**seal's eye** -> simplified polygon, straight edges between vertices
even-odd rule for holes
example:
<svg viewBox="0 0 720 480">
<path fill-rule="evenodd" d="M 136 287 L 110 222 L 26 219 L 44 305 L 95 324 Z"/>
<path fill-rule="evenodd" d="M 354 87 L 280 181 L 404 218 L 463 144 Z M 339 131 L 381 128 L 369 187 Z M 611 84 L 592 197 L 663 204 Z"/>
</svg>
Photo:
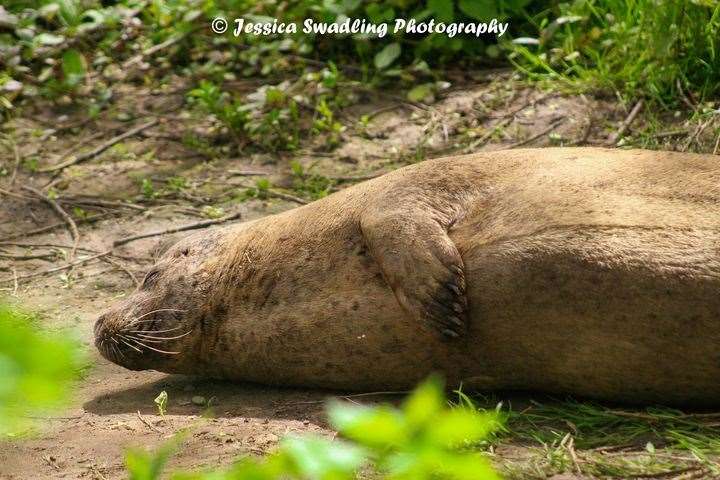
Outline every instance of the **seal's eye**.
<svg viewBox="0 0 720 480">
<path fill-rule="evenodd" d="M 149 272 L 148 272 L 143 281 L 142 286 L 144 288 L 151 286 L 157 279 L 160 273 L 160 271 L 156 269 Z"/>
<path fill-rule="evenodd" d="M 190 255 L 189 254 L 189 248 L 185 248 L 181 251 L 181 255 L 186 256 Z"/>
</svg>

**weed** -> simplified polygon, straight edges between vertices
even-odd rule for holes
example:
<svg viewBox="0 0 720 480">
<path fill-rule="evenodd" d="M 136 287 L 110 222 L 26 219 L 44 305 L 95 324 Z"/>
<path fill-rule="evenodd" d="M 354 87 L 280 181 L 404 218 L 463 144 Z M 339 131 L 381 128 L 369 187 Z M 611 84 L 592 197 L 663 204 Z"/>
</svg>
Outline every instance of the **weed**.
<svg viewBox="0 0 720 480">
<path fill-rule="evenodd" d="M 602 89 L 621 92 L 627 97 L 647 96 L 665 106 L 676 106 L 684 93 L 700 100 L 720 93 L 720 84 L 716 81 L 720 73 L 720 5 L 716 2 L 678 2 L 670 0 L 637 0 L 628 2 L 619 0 L 587 0 L 558 4 L 559 14 L 553 20 L 544 12 L 536 18 L 539 35 L 531 42 L 522 39 L 512 47 L 513 53 L 511 57 L 517 66 L 533 78 L 546 78 L 563 81 L 578 88 Z"/>
<path fill-rule="evenodd" d="M 151 180 L 143 177 L 140 187 L 143 197 L 150 200 L 156 198 L 158 194 L 155 189 L 153 184 Z"/>
<path fill-rule="evenodd" d="M 156 405 L 160 416 L 164 417 L 167 411 L 168 395 L 166 391 L 161 391 L 154 400 L 154 402 Z"/>
<path fill-rule="evenodd" d="M 293 189 L 302 196 L 308 196 L 312 199 L 318 199 L 327 196 L 331 191 L 335 183 L 330 179 L 324 176 L 316 174 L 308 174 L 303 167 L 298 161 L 293 161 L 291 164 L 293 179 Z"/>
<path fill-rule="evenodd" d="M 401 480 L 422 479 L 493 480 L 499 478 L 483 454 L 467 448 L 483 442 L 499 425 L 497 415 L 468 408 L 447 408 L 441 382 L 433 378 L 420 385 L 408 398 L 401 409 L 386 406 L 366 407 L 337 402 L 329 405 L 328 414 L 331 424 L 343 435 L 343 440 L 332 440 L 314 436 L 286 438 L 276 452 L 263 459 L 244 458 L 228 470 L 173 475 L 175 479 L 208 479 L 227 480 L 251 478 L 261 480 L 312 478 L 317 479 L 349 480 L 357 477 L 358 471 L 373 471 L 380 477 Z M 141 451 L 131 451 L 126 458 L 131 480 L 153 480 L 160 477 L 163 467 L 177 444 L 177 440 L 153 454 Z"/>
</svg>

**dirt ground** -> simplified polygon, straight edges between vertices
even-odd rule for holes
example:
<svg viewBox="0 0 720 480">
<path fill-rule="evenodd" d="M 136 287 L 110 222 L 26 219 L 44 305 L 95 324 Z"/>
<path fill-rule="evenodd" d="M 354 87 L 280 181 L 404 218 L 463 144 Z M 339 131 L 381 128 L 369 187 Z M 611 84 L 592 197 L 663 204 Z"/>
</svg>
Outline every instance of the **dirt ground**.
<svg viewBox="0 0 720 480">
<path fill-rule="evenodd" d="M 330 153 L 312 147 L 286 154 L 253 153 L 236 158 L 209 159 L 180 140 L 186 135 L 204 136 L 214 127 L 211 120 L 185 110 L 182 79 L 175 87 L 160 92 L 125 86 L 113 109 L 88 123 L 79 111 L 29 109 L 2 127 L 17 147 L 0 151 L 6 175 L 0 178 L 0 283 L 3 293 L 41 315 L 48 329 L 74 327 L 88 346 L 94 365 L 80 384 L 68 408 L 40 421 L 36 435 L 4 445 L 0 452 L 0 477 L 10 479 L 41 478 L 124 479 L 123 453 L 128 446 L 155 447 L 186 428 L 189 435 L 170 465 L 174 468 L 227 465 L 240 456 L 266 453 L 286 434 L 312 432 L 333 436 L 323 419 L 323 399 L 343 392 L 310 391 L 206 381 L 151 372 L 129 372 L 100 358 L 92 345 L 92 327 L 96 316 L 118 298 L 133 290 L 159 250 L 184 234 L 160 235 L 131 242 L 87 262 L 88 258 L 111 249 L 113 241 L 134 234 L 151 232 L 207 219 L 208 207 L 222 208 L 219 216 L 240 212 L 243 221 L 294 207 L 304 199 L 292 189 L 291 160 L 299 160 L 307 171 L 336 179 L 340 189 L 365 175 L 386 171 L 418 159 L 418 150 L 428 158 L 459 152 L 521 146 L 602 143 L 628 114 L 614 99 L 547 93 L 498 77 L 454 87 L 430 107 L 375 97 L 342 113 L 346 120 L 368 114 L 371 120 L 363 132 L 354 127 L 344 131 L 342 144 Z M 155 117 L 159 123 L 110 147 L 89 160 L 54 173 L 37 172 L 61 161 L 72 151 L 84 152 Z M 26 187 L 55 192 L 58 205 L 75 216 L 80 235 L 74 260 L 70 258 L 73 240 L 61 215 Z M 242 192 L 259 178 L 258 172 L 271 181 L 273 194 L 266 199 L 238 200 Z M 168 413 L 161 417 L 153 400 L 162 390 L 168 393 Z M 169 177 L 184 177 L 187 185 L 176 189 L 167 188 Z M 143 195 L 142 178 L 150 182 L 155 191 Z M 355 399 L 369 402 L 393 398 L 380 396 Z M 74 269 L 59 269 L 75 261 Z"/>
</svg>

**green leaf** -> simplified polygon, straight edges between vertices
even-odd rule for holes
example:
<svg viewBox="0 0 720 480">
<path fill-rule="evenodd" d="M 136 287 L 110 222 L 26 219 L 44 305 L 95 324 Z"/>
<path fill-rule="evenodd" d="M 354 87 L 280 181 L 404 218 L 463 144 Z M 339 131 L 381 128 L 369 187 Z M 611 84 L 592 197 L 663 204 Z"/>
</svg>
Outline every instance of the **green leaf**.
<svg viewBox="0 0 720 480">
<path fill-rule="evenodd" d="M 442 22 L 452 22 L 454 18 L 454 7 L 453 0 L 428 0 L 427 4 L 427 8 L 433 12 L 436 20 Z"/>
<path fill-rule="evenodd" d="M 171 455 L 176 452 L 185 438 L 185 432 L 174 435 L 171 440 L 165 443 L 152 453 L 142 449 L 132 449 L 126 452 L 125 457 L 125 463 L 129 474 L 129 480 L 158 480 L 160 477 Z"/>
<path fill-rule="evenodd" d="M 499 13 L 496 4 L 498 2 L 491 0 L 460 0 L 458 4 L 459 9 L 465 14 L 471 18 L 476 20 L 485 21 L 498 17 Z"/>
<path fill-rule="evenodd" d="M 167 410 L 168 395 L 166 391 L 162 390 L 154 400 L 154 403 L 157 405 L 160 416 L 164 416 Z"/>
<path fill-rule="evenodd" d="M 331 425 L 348 438 L 356 441 L 363 446 L 380 447 L 399 445 L 407 441 L 408 437 L 402 415 L 397 411 L 389 407 L 383 407 L 371 408 L 340 403 L 332 403 L 328 409 L 328 415 Z"/>
<path fill-rule="evenodd" d="M 281 447 L 294 466 L 294 470 L 303 478 L 324 479 L 349 479 L 354 478 L 354 472 L 365 462 L 365 452 L 360 448 L 341 441 L 331 441 L 318 437 L 309 436 L 302 438 L 289 438 L 282 443 Z"/>
<path fill-rule="evenodd" d="M 84 57 L 75 49 L 70 49 L 63 54 L 62 61 L 62 68 L 65 82 L 68 86 L 73 87 L 79 84 L 84 79 L 86 72 L 86 62 Z"/>
<path fill-rule="evenodd" d="M 421 102 L 433 95 L 433 83 L 424 83 L 416 86 L 408 92 L 407 97 L 410 101 L 417 102 Z"/>
<path fill-rule="evenodd" d="M 0 437 L 15 433 L 28 427 L 26 415 L 57 406 L 62 403 L 84 363 L 78 343 L 64 335 L 41 333 L 33 317 L 0 305 L 0 380 Z"/>
<path fill-rule="evenodd" d="M 475 443 L 486 438 L 490 432 L 496 430 L 498 423 L 496 414 L 481 414 L 471 409 L 458 407 L 450 410 L 445 410 L 440 414 L 434 416 L 427 429 L 426 437 L 430 443 L 446 448 L 460 447 L 463 443 Z"/>
<path fill-rule="evenodd" d="M 442 459 L 434 470 L 439 478 L 446 478 L 458 480 L 501 480 L 501 478 L 493 469 L 488 460 L 478 453 L 461 454 L 447 453 L 442 455 Z"/>
<path fill-rule="evenodd" d="M 414 427 L 422 426 L 433 420 L 436 415 L 445 408 L 445 400 L 443 390 L 443 383 L 439 377 L 435 376 L 431 376 L 416 388 L 405 402 L 403 407 L 403 411 L 409 424 Z"/>
<path fill-rule="evenodd" d="M 377 69 L 382 70 L 389 66 L 400 56 L 401 52 L 401 44 L 395 42 L 388 45 L 375 55 L 374 62 Z"/>
</svg>

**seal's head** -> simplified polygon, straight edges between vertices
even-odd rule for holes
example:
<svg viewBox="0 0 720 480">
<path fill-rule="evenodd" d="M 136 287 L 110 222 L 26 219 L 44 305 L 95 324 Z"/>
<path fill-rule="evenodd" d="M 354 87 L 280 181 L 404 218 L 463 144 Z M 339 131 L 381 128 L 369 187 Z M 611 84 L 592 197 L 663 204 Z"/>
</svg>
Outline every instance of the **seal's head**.
<svg viewBox="0 0 720 480">
<path fill-rule="evenodd" d="M 95 345 L 104 357 L 115 363 L 132 370 L 152 369 L 172 373 L 191 373 L 199 370 L 199 351 L 202 347 L 201 338 L 211 326 L 213 317 L 217 315 L 218 307 L 209 302 L 214 281 L 213 264 L 222 248 L 224 234 L 220 230 L 193 235 L 184 239 L 165 252 L 147 274 L 139 288 L 124 300 L 101 315 L 95 323 Z"/>
</svg>

